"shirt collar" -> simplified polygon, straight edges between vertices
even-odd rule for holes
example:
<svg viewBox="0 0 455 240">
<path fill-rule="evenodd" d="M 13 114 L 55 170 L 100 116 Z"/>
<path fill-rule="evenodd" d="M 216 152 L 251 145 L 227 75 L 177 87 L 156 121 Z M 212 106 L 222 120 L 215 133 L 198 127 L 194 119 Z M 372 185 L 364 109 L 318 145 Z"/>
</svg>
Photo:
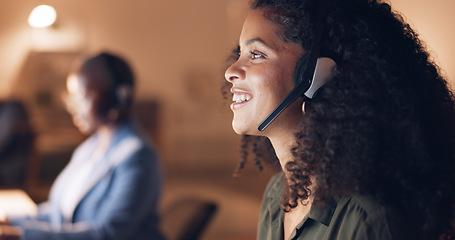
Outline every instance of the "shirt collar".
<svg viewBox="0 0 455 240">
<path fill-rule="evenodd" d="M 320 205 L 314 205 L 312 206 L 310 211 L 308 217 L 323 224 L 327 226 L 329 225 L 334 213 L 339 199 L 334 197 L 327 199 L 325 202 Z"/>
</svg>

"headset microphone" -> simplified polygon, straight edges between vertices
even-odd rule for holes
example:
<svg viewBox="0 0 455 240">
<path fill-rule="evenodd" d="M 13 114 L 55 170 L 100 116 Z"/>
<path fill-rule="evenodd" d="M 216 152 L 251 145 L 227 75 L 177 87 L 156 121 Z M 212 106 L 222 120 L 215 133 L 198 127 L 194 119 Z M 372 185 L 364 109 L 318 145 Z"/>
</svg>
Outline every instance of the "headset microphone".
<svg viewBox="0 0 455 240">
<path fill-rule="evenodd" d="M 319 53 L 319 46 L 322 37 L 324 17 L 330 2 L 330 0 L 322 0 L 320 3 L 316 27 L 310 53 L 298 61 L 294 76 L 295 87 L 276 108 L 258 127 L 258 131 L 264 131 L 278 116 L 283 111 L 298 98 L 301 97 L 305 101 L 313 98 L 315 93 L 329 80 L 336 65 L 335 61 L 329 58 L 320 58 Z"/>
</svg>

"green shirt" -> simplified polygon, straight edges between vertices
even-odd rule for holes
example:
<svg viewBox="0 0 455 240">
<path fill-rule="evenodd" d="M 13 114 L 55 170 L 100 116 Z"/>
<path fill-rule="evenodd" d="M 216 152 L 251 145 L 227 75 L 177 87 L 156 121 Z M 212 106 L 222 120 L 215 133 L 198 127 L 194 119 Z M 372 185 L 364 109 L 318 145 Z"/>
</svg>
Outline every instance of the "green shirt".
<svg viewBox="0 0 455 240">
<path fill-rule="evenodd" d="M 380 240 L 399 239 L 419 239 L 415 236 L 411 236 L 409 230 L 409 221 L 405 221 L 399 210 L 383 206 L 375 201 L 373 197 L 356 195 L 349 197 L 335 197 L 325 202 L 324 206 L 312 206 L 308 215 L 295 228 L 290 237 L 291 240 L 330 240 L 335 239 L 344 240 L 359 239 L 357 240 L 376 239 Z M 283 172 L 273 177 L 270 181 L 267 187 L 262 204 L 259 220 L 258 239 L 263 240 L 283 240 L 284 236 L 283 224 L 284 216 L 284 212 L 280 207 L 282 192 L 284 186 L 283 181 Z"/>
</svg>

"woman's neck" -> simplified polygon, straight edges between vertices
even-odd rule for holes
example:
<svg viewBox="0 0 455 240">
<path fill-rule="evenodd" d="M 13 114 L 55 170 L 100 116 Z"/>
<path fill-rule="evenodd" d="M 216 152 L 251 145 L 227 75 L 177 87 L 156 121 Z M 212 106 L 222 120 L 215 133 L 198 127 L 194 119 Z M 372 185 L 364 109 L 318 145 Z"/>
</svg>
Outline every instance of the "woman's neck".
<svg viewBox="0 0 455 240">
<path fill-rule="evenodd" d="M 269 138 L 275 150 L 275 152 L 280 162 L 283 171 L 289 182 L 290 178 L 290 173 L 284 168 L 289 161 L 293 161 L 294 157 L 291 150 L 293 148 L 298 144 L 295 138 L 296 131 L 292 131 L 290 128 L 289 131 L 282 131 L 282 134 Z M 309 214 L 312 204 L 313 196 L 309 196 L 311 197 L 303 202 L 300 199 L 297 206 L 291 209 L 291 211 L 285 213 L 283 221 L 283 234 L 284 239 L 289 239 L 291 234 L 299 223 Z M 309 187 L 313 190 L 312 186 Z"/>
<path fill-rule="evenodd" d="M 115 127 L 112 125 L 102 125 L 104 126 L 100 126 L 97 130 L 98 137 L 99 139 L 99 143 L 97 147 L 99 149 L 107 149 L 110 143 L 111 142 Z"/>
<path fill-rule="evenodd" d="M 281 166 L 286 174 L 285 167 L 286 163 L 293 160 L 293 155 L 291 151 L 297 144 L 296 135 L 300 130 L 299 124 L 304 120 L 304 116 L 301 111 L 302 107 L 302 102 L 299 98 L 287 108 L 282 114 L 269 128 L 264 131 L 264 134 L 268 137 L 272 144 L 275 150 L 275 152 L 280 162 Z"/>
<path fill-rule="evenodd" d="M 295 136 L 295 132 L 291 131 L 290 131 L 286 134 L 282 134 L 278 136 L 272 137 L 269 138 L 275 150 L 276 155 L 280 162 L 280 164 L 284 172 L 287 173 L 286 169 L 285 171 L 285 166 L 289 161 L 293 160 L 293 155 L 291 151 L 292 148 L 296 146 Z"/>
</svg>

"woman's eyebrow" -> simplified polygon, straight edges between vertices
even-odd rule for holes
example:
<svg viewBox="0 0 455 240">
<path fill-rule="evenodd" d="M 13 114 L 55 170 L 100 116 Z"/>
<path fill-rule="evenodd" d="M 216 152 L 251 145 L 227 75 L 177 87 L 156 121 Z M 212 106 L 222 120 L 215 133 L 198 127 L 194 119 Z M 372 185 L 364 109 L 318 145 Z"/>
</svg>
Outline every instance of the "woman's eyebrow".
<svg viewBox="0 0 455 240">
<path fill-rule="evenodd" d="M 247 46 L 252 44 L 256 42 L 259 42 L 269 48 L 271 48 L 265 41 L 259 38 L 253 38 L 255 39 L 251 39 L 247 41 L 245 45 Z"/>
</svg>

